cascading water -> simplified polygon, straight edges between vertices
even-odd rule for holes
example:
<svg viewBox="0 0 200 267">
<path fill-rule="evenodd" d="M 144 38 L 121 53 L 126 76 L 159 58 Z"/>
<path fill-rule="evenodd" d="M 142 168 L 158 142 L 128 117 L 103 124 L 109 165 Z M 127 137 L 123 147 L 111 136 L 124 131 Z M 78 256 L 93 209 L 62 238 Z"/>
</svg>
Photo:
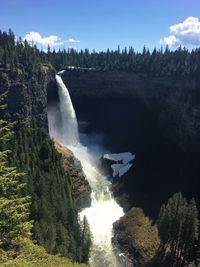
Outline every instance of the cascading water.
<svg viewBox="0 0 200 267">
<path fill-rule="evenodd" d="M 108 181 L 99 171 L 97 167 L 98 163 L 98 155 L 94 154 L 91 149 L 80 144 L 79 139 L 78 127 L 75 112 L 67 89 L 60 76 L 56 74 L 56 79 L 58 87 L 59 99 L 59 107 L 61 115 L 61 129 L 55 129 L 52 117 L 52 115 L 48 118 L 49 122 L 50 134 L 55 140 L 62 144 L 67 146 L 72 150 L 74 154 L 81 162 L 84 171 L 92 190 L 92 202 L 91 207 L 85 209 L 79 214 L 81 219 L 86 216 L 91 229 L 93 244 L 90 256 L 90 266 L 95 267 L 113 267 L 122 266 L 118 262 L 111 243 L 112 233 L 112 224 L 123 215 L 123 210 L 115 201 L 111 195 L 109 188 L 110 183 Z"/>
<path fill-rule="evenodd" d="M 66 145 L 76 145 L 79 141 L 78 126 L 76 116 L 71 100 L 69 93 L 65 85 L 62 80 L 62 78 L 58 75 L 56 75 L 56 80 L 58 88 L 58 91 L 60 102 L 61 123 L 61 127 L 59 135 L 60 135 L 61 143 L 65 144 Z"/>
<path fill-rule="evenodd" d="M 85 209 L 79 214 L 82 220 L 85 215 L 89 223 L 93 239 L 93 245 L 90 257 L 90 266 L 95 267 L 112 267 L 121 266 L 118 262 L 112 246 L 111 240 L 112 236 L 112 227 L 113 223 L 119 219 L 123 214 L 123 210 L 115 201 L 112 197 L 109 188 L 109 183 L 105 176 L 101 175 L 97 167 L 97 161 L 95 155 L 87 148 L 80 145 L 75 147 L 69 147 L 74 153 L 76 157 L 80 159 L 86 176 L 92 189 L 92 203 L 90 207 Z"/>
</svg>

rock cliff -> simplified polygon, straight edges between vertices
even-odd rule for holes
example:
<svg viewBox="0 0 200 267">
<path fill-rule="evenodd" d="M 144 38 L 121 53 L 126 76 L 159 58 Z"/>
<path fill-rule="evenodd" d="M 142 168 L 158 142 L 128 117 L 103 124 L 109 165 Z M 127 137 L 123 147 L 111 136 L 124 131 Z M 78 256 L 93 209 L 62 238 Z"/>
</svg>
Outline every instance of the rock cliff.
<svg viewBox="0 0 200 267">
<path fill-rule="evenodd" d="M 75 205 L 78 211 L 80 211 L 85 208 L 90 206 L 91 204 L 91 189 L 89 184 L 82 169 L 81 163 L 80 162 L 67 147 L 61 146 L 60 144 L 56 143 L 55 142 L 55 147 L 57 150 L 62 156 L 64 164 L 64 169 L 71 179 L 72 185 L 72 197 L 73 195 Z"/>
<path fill-rule="evenodd" d="M 126 72 L 112 71 L 67 70 L 62 77 L 69 90 L 78 118 L 80 130 L 88 135 L 95 133 L 102 136 L 102 144 L 113 153 L 127 151 L 132 152 L 136 157 L 133 167 L 128 175 L 114 181 L 114 194 L 120 200 L 121 195 L 129 204 L 125 206 L 141 206 L 150 215 L 156 215 L 161 204 L 167 200 L 174 192 L 181 191 L 185 197 L 195 197 L 200 204 L 200 197 L 198 193 L 200 172 L 199 166 L 200 148 L 200 78 L 188 80 L 184 77 L 149 77 Z M 8 91 L 8 108 L 7 117 L 13 116 L 14 120 L 20 121 L 29 121 L 34 117 L 41 126 L 48 127 L 47 120 L 47 102 L 58 100 L 58 96 L 54 72 L 45 66 L 40 76 L 34 75 L 30 77 L 19 70 L 16 74 L 1 70 L 0 92 Z"/>
<path fill-rule="evenodd" d="M 190 197 L 195 197 L 199 203 L 200 199 L 198 189 L 200 172 L 198 160 L 200 155 L 200 78 L 195 78 L 187 79 L 187 77 L 152 77 L 131 73 L 115 71 L 93 71 L 67 70 L 63 76 L 64 81 L 68 88 L 77 114 L 80 128 L 83 132 L 89 135 L 95 132 L 102 135 L 103 145 L 113 153 L 127 151 L 132 152 L 136 157 L 134 167 L 131 174 L 123 179 L 116 180 L 115 187 L 115 196 L 125 195 L 129 200 L 130 205 L 139 206 L 143 207 L 148 214 L 152 215 L 156 215 L 161 204 L 167 200 L 174 192 L 182 191 L 185 196 Z"/>
<path fill-rule="evenodd" d="M 1 69 L 0 76 L 1 74 L 0 85 L 0 93 L 7 92 L 7 107 L 3 114 L 6 118 L 17 122 L 17 123 L 29 125 L 32 120 L 36 121 L 38 126 L 43 127 L 48 130 L 47 111 L 49 93 L 53 92 L 57 93 L 57 89 L 55 79 L 55 71 L 44 65 L 40 74 L 33 74 L 29 76 L 28 74 L 19 69 L 14 72 L 7 70 Z M 56 145 L 56 149 L 62 154 L 64 161 L 64 167 L 72 182 L 72 192 L 76 207 L 79 211 L 91 204 L 91 200 L 90 196 L 91 190 L 83 172 L 80 162 L 76 159 L 71 151 L 57 144 Z"/>
<path fill-rule="evenodd" d="M 15 121 L 21 123 L 28 123 L 32 120 L 35 119 L 39 125 L 48 129 L 47 114 L 47 92 L 48 88 L 55 87 L 55 72 L 47 67 L 43 66 L 40 74 L 31 74 L 25 73 L 22 69 L 18 69 L 14 72 L 7 70 L 1 69 L 0 73 L 1 77 L 0 82 L 0 93 L 7 92 L 7 107 L 5 116 L 9 119 L 10 118 Z"/>
<path fill-rule="evenodd" d="M 101 130 L 107 134 L 114 128 L 112 133 L 119 130 L 114 136 L 123 133 L 122 138 L 130 134 L 125 129 L 120 131 L 121 126 L 124 127 L 128 125 L 130 132 L 139 130 L 149 127 L 147 119 L 155 123 L 158 128 L 166 138 L 173 140 L 180 148 L 186 152 L 191 151 L 192 153 L 200 148 L 199 136 L 200 130 L 200 78 L 187 80 L 185 77 L 178 78 L 166 77 L 150 77 L 137 75 L 133 73 L 110 71 L 105 72 L 101 71 L 81 71 L 77 70 L 71 71 L 69 70 L 64 73 L 64 80 L 68 87 L 74 105 L 80 121 L 85 119 L 89 124 L 89 130 Z M 130 140 L 126 139 L 128 144 L 130 149 Z M 126 146 L 125 140 L 121 140 L 124 146 Z M 144 132 L 140 131 L 140 134 Z"/>
</svg>

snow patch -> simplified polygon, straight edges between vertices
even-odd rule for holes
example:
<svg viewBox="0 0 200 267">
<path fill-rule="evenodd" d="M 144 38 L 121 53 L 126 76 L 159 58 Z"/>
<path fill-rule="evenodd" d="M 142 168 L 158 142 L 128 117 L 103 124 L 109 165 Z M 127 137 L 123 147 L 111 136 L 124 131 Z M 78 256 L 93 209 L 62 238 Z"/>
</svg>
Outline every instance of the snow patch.
<svg viewBox="0 0 200 267">
<path fill-rule="evenodd" d="M 134 155 L 130 152 L 124 152 L 122 153 L 106 154 L 102 157 L 105 159 L 107 159 L 118 162 L 118 161 L 122 161 L 125 164 L 133 160 L 134 158 L 135 160 L 135 155 Z"/>
<path fill-rule="evenodd" d="M 112 160 L 110 161 L 114 161 L 117 163 L 112 164 L 111 167 L 113 171 L 113 177 L 115 177 L 118 175 L 119 177 L 123 176 L 126 172 L 128 172 L 130 168 L 131 168 L 133 164 L 129 162 L 131 162 L 135 159 L 135 155 L 134 155 L 130 152 L 124 152 L 122 153 L 106 154 L 102 157 L 105 159 Z"/>
<path fill-rule="evenodd" d="M 130 168 L 131 168 L 133 164 L 128 163 L 128 164 L 122 167 L 119 171 L 119 177 L 123 176 L 126 172 L 128 172 Z"/>
<path fill-rule="evenodd" d="M 127 163 L 129 164 L 112 164 L 111 167 L 113 170 L 113 177 L 116 177 L 118 174 L 120 178 L 122 176 L 127 172 L 128 172 L 130 168 L 131 168 L 133 164 Z"/>
</svg>

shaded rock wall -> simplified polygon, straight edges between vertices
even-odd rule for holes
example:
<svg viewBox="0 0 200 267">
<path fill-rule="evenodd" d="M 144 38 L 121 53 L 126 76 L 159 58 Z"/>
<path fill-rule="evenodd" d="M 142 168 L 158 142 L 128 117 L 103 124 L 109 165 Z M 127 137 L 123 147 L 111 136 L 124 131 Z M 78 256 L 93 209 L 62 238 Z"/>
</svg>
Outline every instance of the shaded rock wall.
<svg viewBox="0 0 200 267">
<path fill-rule="evenodd" d="M 199 151 L 200 145 L 196 146 L 199 140 L 200 126 L 200 79 L 192 80 L 188 80 L 184 77 L 180 78 L 162 77 L 164 78 L 139 76 L 131 73 L 113 71 L 111 72 L 100 72 L 80 71 L 76 70 L 72 71 L 67 70 L 64 74 L 63 78 L 70 92 L 79 120 L 87 120 L 90 124 L 88 128 L 89 131 L 103 130 L 107 134 L 112 133 L 118 130 L 118 136 L 123 133 L 122 137 L 129 135 L 127 131 L 120 129 L 128 125 L 131 134 L 140 128 L 140 134 L 148 127 L 149 129 L 148 120 L 153 121 L 165 137 L 174 141 L 184 152 L 192 151 L 190 152 Z M 113 131 L 109 129 L 114 127 Z M 130 147 L 130 139 L 128 142 Z"/>
<path fill-rule="evenodd" d="M 83 132 L 89 134 L 95 132 L 103 135 L 103 145 L 112 152 L 118 152 L 131 151 L 136 157 L 132 174 L 128 175 L 122 179 L 117 180 L 115 186 L 115 196 L 125 195 L 131 206 L 142 206 L 147 214 L 156 216 L 160 206 L 164 202 L 175 192 L 180 191 L 189 198 L 195 196 L 198 201 L 200 200 L 198 189 L 200 185 L 199 179 L 200 175 L 200 168 L 198 163 L 200 156 L 200 78 L 189 80 L 184 77 L 179 78 L 165 77 L 151 77 L 136 75 L 132 73 L 113 71 L 102 72 L 94 71 L 67 70 L 64 74 L 63 79 L 69 90 L 76 111 L 80 126 L 84 125 L 84 128 L 80 127 Z"/>
</svg>

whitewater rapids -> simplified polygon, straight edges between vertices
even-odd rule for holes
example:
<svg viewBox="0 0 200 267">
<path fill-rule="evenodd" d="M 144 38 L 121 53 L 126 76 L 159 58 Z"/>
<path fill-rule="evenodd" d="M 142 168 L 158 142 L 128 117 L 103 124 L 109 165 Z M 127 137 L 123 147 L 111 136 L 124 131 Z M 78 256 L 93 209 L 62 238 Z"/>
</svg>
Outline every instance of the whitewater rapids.
<svg viewBox="0 0 200 267">
<path fill-rule="evenodd" d="M 109 187 L 110 183 L 103 174 L 102 175 L 98 169 L 98 161 L 100 156 L 89 147 L 83 146 L 80 142 L 79 138 L 78 125 L 75 112 L 72 103 L 69 93 L 60 76 L 56 74 L 56 80 L 58 87 L 59 101 L 59 107 L 61 118 L 60 126 L 56 128 L 56 114 L 52 114 L 48 117 L 50 133 L 51 137 L 63 145 L 67 146 L 81 162 L 84 172 L 92 190 L 92 203 L 90 207 L 85 209 L 79 213 L 81 221 L 85 215 L 89 224 L 92 237 L 92 242 L 93 244 L 91 250 L 89 263 L 91 267 L 118 267 L 123 265 L 118 262 L 116 254 L 113 248 L 111 240 L 113 235 L 113 223 L 123 216 L 123 210 L 116 202 L 112 196 Z"/>
</svg>

